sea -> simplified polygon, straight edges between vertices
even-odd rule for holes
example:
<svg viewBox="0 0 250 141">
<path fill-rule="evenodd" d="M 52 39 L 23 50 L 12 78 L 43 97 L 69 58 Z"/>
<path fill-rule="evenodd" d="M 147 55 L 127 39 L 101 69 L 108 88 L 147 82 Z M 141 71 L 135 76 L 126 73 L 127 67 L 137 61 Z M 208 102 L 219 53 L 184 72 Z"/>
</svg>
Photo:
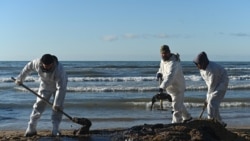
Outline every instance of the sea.
<svg viewBox="0 0 250 141">
<path fill-rule="evenodd" d="M 160 61 L 61 61 L 68 75 L 68 80 L 67 93 L 65 99 L 64 112 L 73 117 L 82 118 L 87 118 L 93 122 L 90 130 L 100 129 L 123 128 L 129 128 L 136 125 L 163 123 L 164 124 L 170 124 L 172 117 L 171 103 L 167 101 L 163 101 L 163 110 L 160 109 L 160 101 L 156 102 L 151 110 L 151 98 L 158 93 L 159 82 L 156 79 L 156 73 L 159 67 Z M 24 88 L 25 87 L 15 85 L 11 77 L 16 77 L 20 72 L 28 61 L 0 61 L 0 130 L 25 130 L 27 125 L 32 108 L 36 98 L 34 94 Z M 250 62 L 216 62 L 225 67 L 228 73 L 230 81 L 225 97 L 220 106 L 220 112 L 223 119 L 227 124 L 227 127 L 250 127 Z M 201 113 L 206 95 L 207 89 L 205 82 L 201 78 L 199 71 L 193 63 L 188 61 L 181 61 L 186 83 L 185 99 L 184 103 L 187 109 L 191 114 L 194 119 L 198 119 Z M 51 118 L 51 106 L 47 105 L 46 109 L 38 123 L 37 130 L 52 129 Z M 39 79 L 37 73 L 33 72 L 27 77 L 24 84 L 31 89 L 37 92 L 39 85 Z M 60 126 L 61 129 L 70 130 L 75 130 L 82 126 L 73 122 L 64 116 Z M 202 118 L 207 118 L 207 114 L 205 109 Z"/>
</svg>

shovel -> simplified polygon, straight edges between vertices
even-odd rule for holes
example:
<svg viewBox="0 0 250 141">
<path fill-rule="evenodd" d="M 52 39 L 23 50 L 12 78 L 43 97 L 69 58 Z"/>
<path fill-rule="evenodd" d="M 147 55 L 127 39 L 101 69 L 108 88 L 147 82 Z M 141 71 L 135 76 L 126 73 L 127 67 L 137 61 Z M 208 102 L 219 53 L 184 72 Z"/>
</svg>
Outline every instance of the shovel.
<svg viewBox="0 0 250 141">
<path fill-rule="evenodd" d="M 82 129 L 83 127 L 86 131 L 87 132 L 88 132 L 90 127 L 92 124 L 90 120 L 86 118 L 80 118 L 72 117 L 63 111 L 64 110 L 58 109 L 58 111 L 65 115 L 65 116 L 75 123 L 79 124 L 83 126 Z M 26 89 L 31 92 L 38 97 L 51 106 L 53 106 L 53 104 L 52 103 L 48 101 L 44 98 L 38 94 L 34 91 L 30 89 L 30 88 L 23 84 L 20 84 L 20 86 L 24 87 Z M 16 79 L 13 77 L 10 78 L 15 81 Z"/>
<path fill-rule="evenodd" d="M 207 102 L 205 101 L 203 106 L 202 111 L 200 114 L 199 119 L 201 119 L 204 112 L 207 106 Z"/>
</svg>

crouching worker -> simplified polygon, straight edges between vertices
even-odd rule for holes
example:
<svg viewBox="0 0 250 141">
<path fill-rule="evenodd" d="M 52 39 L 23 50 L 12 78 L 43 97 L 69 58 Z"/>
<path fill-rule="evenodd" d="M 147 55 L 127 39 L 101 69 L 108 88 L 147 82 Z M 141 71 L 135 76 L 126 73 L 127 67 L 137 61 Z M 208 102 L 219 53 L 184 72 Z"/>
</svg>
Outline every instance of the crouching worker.
<svg viewBox="0 0 250 141">
<path fill-rule="evenodd" d="M 186 109 L 184 105 L 184 101 L 185 81 L 184 76 L 180 62 L 179 56 L 180 55 L 171 53 L 169 48 L 167 45 L 163 45 L 160 50 L 161 56 L 162 58 L 160 63 L 160 67 L 157 73 L 157 79 L 163 79 L 163 80 L 159 88 L 159 92 L 162 93 L 165 88 L 167 92 L 167 93 L 171 95 L 172 99 L 173 114 L 172 123 L 179 123 L 184 122 L 184 123 L 189 121 L 193 119 Z"/>
<path fill-rule="evenodd" d="M 205 52 L 201 52 L 194 60 L 194 62 L 197 67 L 200 71 L 201 76 L 204 80 L 208 88 L 206 99 L 207 109 L 208 119 L 215 119 L 219 121 L 225 128 L 226 124 L 226 123 L 223 122 L 220 115 L 219 108 L 220 104 L 222 101 L 225 95 L 228 85 L 229 81 L 227 73 L 225 69 L 220 65 L 214 62 L 208 60 L 207 54 Z"/>
<path fill-rule="evenodd" d="M 22 71 L 21 72 L 16 79 L 15 83 L 18 85 L 22 84 L 25 79 L 31 72 L 36 71 L 41 80 L 40 85 L 38 92 L 39 95 L 48 101 L 52 95 L 54 97 L 52 109 L 52 113 L 51 118 L 53 127 L 52 130 L 52 136 L 58 136 L 61 134 L 59 130 L 59 126 L 62 119 L 62 113 L 57 110 L 62 110 L 66 93 L 67 81 L 67 75 L 61 63 L 57 61 L 57 57 L 49 54 L 44 54 L 41 58 L 33 60 L 26 64 Z M 38 96 L 33 106 L 33 110 L 30 116 L 30 120 L 28 123 L 28 128 L 26 129 L 25 136 L 28 137 L 33 136 L 37 134 L 36 128 L 38 121 L 40 118 L 46 107 L 46 102 L 45 102 L 41 99 Z"/>
</svg>

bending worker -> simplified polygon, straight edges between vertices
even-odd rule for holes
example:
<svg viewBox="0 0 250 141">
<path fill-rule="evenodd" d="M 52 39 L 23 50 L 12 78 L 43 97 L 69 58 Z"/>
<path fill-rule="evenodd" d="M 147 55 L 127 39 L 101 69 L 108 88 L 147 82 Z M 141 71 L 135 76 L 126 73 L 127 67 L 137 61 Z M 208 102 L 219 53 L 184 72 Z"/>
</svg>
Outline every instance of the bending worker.
<svg viewBox="0 0 250 141">
<path fill-rule="evenodd" d="M 160 63 L 160 67 L 157 73 L 157 79 L 163 79 L 163 80 L 159 88 L 159 92 L 162 93 L 165 88 L 167 92 L 167 93 L 171 95 L 172 99 L 173 114 L 172 123 L 177 123 L 186 122 L 192 120 L 191 116 L 186 109 L 184 105 L 184 101 L 185 81 L 184 76 L 182 70 L 181 64 L 180 63 L 179 54 L 175 54 L 171 53 L 169 48 L 167 45 L 163 45 L 160 50 L 161 56 L 162 58 Z"/>
<path fill-rule="evenodd" d="M 25 79 L 32 71 L 36 71 L 41 80 L 40 85 L 38 92 L 38 94 L 44 98 L 48 101 L 53 94 L 54 99 L 52 109 L 52 116 L 51 116 L 53 128 L 52 129 L 52 136 L 56 136 L 60 135 L 59 129 L 59 125 L 62 119 L 62 113 L 57 110 L 62 110 L 66 93 L 67 81 L 67 75 L 61 63 L 57 61 L 57 57 L 49 54 L 44 54 L 41 58 L 37 59 L 34 60 L 26 64 L 22 71 L 21 72 L 18 76 L 15 82 L 18 85 L 22 84 Z M 25 136 L 28 137 L 32 136 L 37 134 L 36 127 L 39 119 L 44 111 L 46 106 L 46 102 L 45 102 L 41 99 L 38 96 L 37 99 L 33 106 L 33 110 L 30 116 L 30 120 L 28 124 L 28 128 L 26 129 Z"/>
<path fill-rule="evenodd" d="M 214 62 L 208 60 L 207 54 L 205 52 L 201 52 L 194 60 L 194 62 L 197 67 L 200 71 L 201 76 L 204 80 L 208 88 L 206 99 L 207 109 L 208 119 L 215 119 L 219 121 L 225 128 L 226 124 L 226 123 L 223 122 L 220 115 L 219 108 L 220 104 L 222 101 L 225 95 L 228 85 L 229 81 L 227 73 L 225 69 L 220 65 Z"/>
</svg>

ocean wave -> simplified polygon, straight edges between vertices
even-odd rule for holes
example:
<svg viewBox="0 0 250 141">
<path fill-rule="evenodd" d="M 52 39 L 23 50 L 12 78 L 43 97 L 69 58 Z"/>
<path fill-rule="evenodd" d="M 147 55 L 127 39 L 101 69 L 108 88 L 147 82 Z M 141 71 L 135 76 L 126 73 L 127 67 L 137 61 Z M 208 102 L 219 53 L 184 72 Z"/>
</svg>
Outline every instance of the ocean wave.
<svg viewBox="0 0 250 141">
<path fill-rule="evenodd" d="M 68 84 L 67 91 L 70 92 L 143 92 L 158 91 L 158 85 L 159 85 L 155 77 L 69 77 L 68 80 Z M 248 75 L 243 75 L 239 76 L 230 76 L 229 87 L 228 85 L 228 90 L 250 90 L 250 76 Z M 186 84 L 186 90 L 189 91 L 195 91 L 199 90 L 203 91 L 207 90 L 207 87 L 204 82 L 199 75 L 187 75 L 185 76 Z M 0 82 L 4 82 L 0 84 L 1 91 L 2 90 L 10 89 L 14 86 L 15 86 L 12 79 L 9 77 L 0 77 Z M 40 82 L 38 77 L 31 75 L 33 76 L 28 76 L 25 80 L 24 84 L 27 84 L 27 86 L 34 87 L 38 87 Z M 24 91 L 26 91 L 24 89 L 20 88 L 18 89 Z M 12 83 L 14 84 L 9 84 Z M 34 88 L 37 89 L 39 88 Z"/>
<path fill-rule="evenodd" d="M 25 82 L 39 82 L 39 78 L 38 77 L 28 76 L 27 78 L 26 76 Z M 14 82 L 11 77 L 3 77 L 1 78 L 0 76 L 0 82 L 8 83 L 11 82 L 13 83 Z"/>
<path fill-rule="evenodd" d="M 195 81 L 195 82 L 203 80 L 201 79 L 203 78 L 199 75 L 185 75 L 184 78 L 185 76 L 185 80 L 190 81 Z"/>
<path fill-rule="evenodd" d="M 78 86 L 74 87 L 67 87 L 67 92 L 156 92 L 158 91 L 158 87 L 136 87 L 138 86 L 133 87 L 129 86 L 130 87 L 112 86 Z M 207 89 L 207 87 L 205 86 L 198 86 L 200 87 L 195 86 L 191 86 L 186 88 L 186 91 L 206 91 Z M 249 90 L 250 88 L 250 83 L 249 85 L 237 86 L 229 86 L 228 89 L 231 90 Z M 24 88 L 20 87 L 15 87 L 16 90 L 23 91 L 28 91 Z M 31 90 L 38 91 L 38 87 L 35 87 L 30 89 L 33 89 Z M 1 88 L 4 89 L 8 89 L 6 88 Z"/>
<path fill-rule="evenodd" d="M 88 87 L 69 87 L 68 86 L 67 91 L 72 92 L 156 92 L 158 91 L 158 87 L 141 87 L 137 86 L 133 87 L 129 86 L 128 87 L 114 86 L 96 86 L 90 87 L 86 86 Z M 205 91 L 207 90 L 207 86 L 187 86 L 186 89 L 186 91 Z M 246 85 L 232 86 L 228 86 L 228 89 L 231 90 L 249 90 L 250 88 L 250 84 L 244 84 Z"/>
<path fill-rule="evenodd" d="M 223 107 L 250 107 L 250 103 L 248 102 L 222 102 L 220 106 Z"/>
<path fill-rule="evenodd" d="M 229 76 L 230 81 L 231 80 L 235 80 L 233 81 L 238 80 L 250 80 L 250 75 L 240 75 L 238 76 Z"/>
<path fill-rule="evenodd" d="M 120 82 L 135 81 L 135 82 L 142 81 L 153 81 L 157 79 L 154 77 L 70 77 L 67 79 L 71 82 L 86 82 L 90 81 L 97 82 Z"/>
<path fill-rule="evenodd" d="M 92 77 L 87 77 L 81 76 L 83 77 L 76 76 L 78 77 L 68 77 L 68 81 L 71 82 L 125 82 L 130 81 L 139 82 L 152 81 L 156 81 L 156 77 L 154 76 L 135 76 L 117 77 Z M 235 82 L 240 81 L 242 82 L 250 80 L 250 75 L 240 75 L 236 76 L 230 75 L 229 78 L 231 82 Z M 204 81 L 201 77 L 200 75 L 185 75 L 185 80 L 189 82 L 197 82 Z M 36 76 L 28 76 L 25 80 L 25 82 L 39 82 L 39 78 Z M 4 83 L 12 82 L 14 81 L 10 78 L 12 77 L 0 77 L 0 82 L 6 82 Z"/>
<path fill-rule="evenodd" d="M 220 105 L 221 108 L 239 107 L 250 107 L 250 103 L 248 102 L 222 102 Z M 188 108 L 197 108 L 202 107 L 205 105 L 202 103 L 193 103 L 187 102 L 183 104 Z M 171 108 L 171 103 L 166 101 L 164 101 L 163 104 L 163 108 Z M 154 105 L 154 107 L 159 108 L 160 106 L 160 102 L 156 102 Z M 151 107 L 151 102 L 147 102 L 149 103 L 146 103 L 146 107 L 149 108 Z"/>
<path fill-rule="evenodd" d="M 112 87 L 100 87 L 102 86 L 96 87 L 96 86 L 94 87 L 69 87 L 68 86 L 67 91 L 72 92 L 138 92 L 136 91 L 141 92 L 154 91 L 154 92 L 158 91 L 158 88 L 154 87 L 122 87 L 118 86 L 114 87 L 110 86 Z"/>
<path fill-rule="evenodd" d="M 246 90 L 250 89 L 250 84 L 241 84 L 237 85 L 234 85 L 228 86 L 228 89 L 233 90 Z"/>
<path fill-rule="evenodd" d="M 240 67 L 238 68 L 224 68 L 227 70 L 235 70 L 239 71 L 246 70 L 250 70 L 250 68 L 248 67 Z"/>
<path fill-rule="evenodd" d="M 81 110 L 81 107 L 85 107 L 84 108 L 89 110 L 94 109 L 114 109 L 112 110 L 119 109 L 129 109 L 133 108 L 138 109 L 150 109 L 152 104 L 150 97 L 147 101 L 141 102 L 143 101 L 136 102 L 132 100 L 130 102 L 116 101 L 106 100 L 108 101 L 101 100 L 99 99 L 87 101 L 86 99 L 79 103 L 71 103 L 66 101 L 64 106 L 66 110 L 70 111 L 71 109 L 75 109 L 75 111 L 80 110 Z M 11 112 L 13 108 L 14 109 L 29 109 L 31 108 L 33 103 L 15 103 L 17 104 L 11 103 L 13 104 L 9 103 L 4 104 L 0 104 L 2 108 L 0 110 L 3 111 Z M 220 105 L 221 108 L 241 107 L 250 107 L 250 103 L 248 102 L 240 102 L 236 101 L 234 102 L 222 102 Z M 200 103 L 194 102 L 185 102 L 184 105 L 188 108 L 201 108 L 205 105 L 201 102 Z M 171 105 L 172 103 L 167 101 L 163 101 L 163 108 L 166 109 L 171 109 Z M 155 109 L 160 108 L 160 102 L 158 101 L 154 103 L 153 108 Z"/>
</svg>

